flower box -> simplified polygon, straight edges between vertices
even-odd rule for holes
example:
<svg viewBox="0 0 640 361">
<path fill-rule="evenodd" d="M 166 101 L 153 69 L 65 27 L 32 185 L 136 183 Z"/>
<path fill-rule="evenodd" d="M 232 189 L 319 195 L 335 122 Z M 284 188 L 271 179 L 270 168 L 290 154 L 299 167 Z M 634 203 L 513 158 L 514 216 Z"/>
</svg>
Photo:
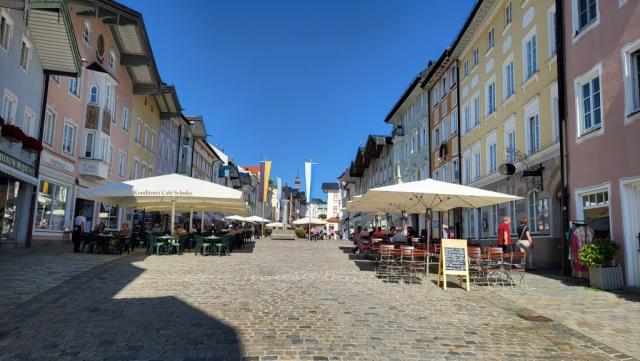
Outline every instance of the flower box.
<svg viewBox="0 0 640 361">
<path fill-rule="evenodd" d="M 20 142 L 24 141 L 27 137 L 23 131 L 18 127 L 14 125 L 10 124 L 4 124 L 0 130 L 0 134 L 13 142 Z"/>
<path fill-rule="evenodd" d="M 591 287 L 606 290 L 610 290 L 621 289 L 624 285 L 624 281 L 622 267 L 619 265 L 612 267 L 603 267 L 599 266 L 595 267 L 589 267 L 589 278 Z"/>
<path fill-rule="evenodd" d="M 25 137 L 27 138 L 23 140 L 23 147 L 25 150 L 37 153 L 43 150 L 42 142 L 35 138 L 31 137 Z"/>
</svg>

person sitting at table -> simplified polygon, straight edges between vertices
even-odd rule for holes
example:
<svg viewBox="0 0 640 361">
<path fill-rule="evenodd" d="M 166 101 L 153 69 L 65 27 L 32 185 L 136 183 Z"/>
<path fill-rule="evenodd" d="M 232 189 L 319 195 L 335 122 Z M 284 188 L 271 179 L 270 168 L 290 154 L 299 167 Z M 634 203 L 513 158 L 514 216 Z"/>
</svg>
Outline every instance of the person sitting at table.
<svg viewBox="0 0 640 361">
<path fill-rule="evenodd" d="M 124 247 L 131 238 L 132 234 L 131 230 L 127 221 L 126 221 L 122 223 L 121 229 L 117 234 L 117 238 L 113 239 L 113 246 L 114 244 L 116 250 L 118 250 L 122 252 Z"/>
<path fill-rule="evenodd" d="M 119 231 L 118 236 L 124 238 L 128 239 L 131 238 L 132 233 L 128 223 L 127 221 L 124 221 L 121 228 L 120 233 Z"/>
<path fill-rule="evenodd" d="M 376 231 L 373 232 L 372 237 L 373 238 L 378 239 L 382 239 L 385 237 L 385 233 L 383 232 L 381 227 L 377 227 Z"/>
<path fill-rule="evenodd" d="M 407 236 L 405 235 L 401 232 L 396 232 L 396 230 L 393 226 L 391 229 L 393 234 L 392 238 L 391 236 L 391 241 L 395 243 L 403 243 L 407 241 Z"/>
<path fill-rule="evenodd" d="M 163 232 L 161 227 L 159 223 L 157 222 L 155 223 L 154 223 L 152 228 L 151 229 L 151 233 L 154 235 L 161 235 Z"/>
<path fill-rule="evenodd" d="M 190 231 L 190 233 L 195 234 L 199 234 L 199 230 L 197 225 L 196 223 L 192 223 Z"/>
<path fill-rule="evenodd" d="M 93 233 L 98 234 L 105 234 L 106 227 L 105 223 L 101 222 L 94 228 Z"/>
<path fill-rule="evenodd" d="M 179 223 L 175 223 L 174 226 L 174 234 L 181 236 L 188 234 L 188 233 Z"/>
</svg>

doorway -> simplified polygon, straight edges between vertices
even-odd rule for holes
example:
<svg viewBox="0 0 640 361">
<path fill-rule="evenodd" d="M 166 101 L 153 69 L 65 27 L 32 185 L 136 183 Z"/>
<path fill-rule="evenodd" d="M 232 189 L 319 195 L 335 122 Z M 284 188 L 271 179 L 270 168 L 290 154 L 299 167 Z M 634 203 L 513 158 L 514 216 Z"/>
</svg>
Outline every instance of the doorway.
<svg viewBox="0 0 640 361">
<path fill-rule="evenodd" d="M 624 231 L 623 235 L 624 239 L 626 280 L 628 286 L 636 287 L 640 287 L 640 178 L 627 180 L 621 181 L 620 185 L 623 227 Z"/>
</svg>

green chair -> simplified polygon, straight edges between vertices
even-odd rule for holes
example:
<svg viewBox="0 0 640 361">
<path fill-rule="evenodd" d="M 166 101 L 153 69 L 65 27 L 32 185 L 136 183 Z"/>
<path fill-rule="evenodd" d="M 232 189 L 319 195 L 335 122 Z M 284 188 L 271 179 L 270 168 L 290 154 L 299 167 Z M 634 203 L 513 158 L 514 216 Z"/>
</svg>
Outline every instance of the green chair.
<svg viewBox="0 0 640 361">
<path fill-rule="evenodd" d="M 196 256 L 199 252 L 203 256 L 207 254 L 207 250 L 211 251 L 211 244 L 206 242 L 205 241 L 204 237 L 201 235 L 194 235 L 195 242 L 196 244 L 194 249 L 195 249 L 194 253 Z"/>
<path fill-rule="evenodd" d="M 147 254 L 151 253 L 153 254 L 155 249 L 155 253 L 158 255 L 160 254 L 160 250 L 162 249 L 164 254 L 165 250 L 166 251 L 164 242 L 158 242 L 158 237 L 155 235 L 149 235 L 149 240 L 147 250 Z"/>
<path fill-rule="evenodd" d="M 179 255 L 183 254 L 181 252 L 180 240 L 177 236 L 173 236 L 168 242 L 169 253 L 170 253 L 175 250 L 175 253 Z"/>
</svg>

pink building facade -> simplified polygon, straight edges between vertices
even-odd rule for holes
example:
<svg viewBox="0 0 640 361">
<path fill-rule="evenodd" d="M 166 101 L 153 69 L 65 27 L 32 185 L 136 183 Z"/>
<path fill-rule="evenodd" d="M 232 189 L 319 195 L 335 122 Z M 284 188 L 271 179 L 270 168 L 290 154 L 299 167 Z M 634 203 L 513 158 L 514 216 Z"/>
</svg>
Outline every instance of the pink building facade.
<svg viewBox="0 0 640 361">
<path fill-rule="evenodd" d="M 594 230 L 594 238 L 613 239 L 621 247 L 615 259 L 623 265 L 626 285 L 640 287 L 640 156 L 640 71 L 640 2 L 627 0 L 568 0 L 560 2 L 563 6 L 564 37 L 566 121 L 566 143 L 569 216 L 571 220 L 588 224 Z"/>
<path fill-rule="evenodd" d="M 43 136 L 42 169 L 38 190 L 42 194 L 53 192 L 60 195 L 56 224 L 35 221 L 33 234 L 34 242 L 41 241 L 68 239 L 72 228 L 73 218 L 83 212 L 87 218 L 86 230 L 90 231 L 99 222 L 104 222 L 108 229 L 118 229 L 125 216 L 125 211 L 82 198 L 83 189 L 101 184 L 126 180 L 129 173 L 127 156 L 131 127 L 131 110 L 134 94 L 154 94 L 158 92 L 160 81 L 151 52 L 143 22 L 139 13 L 115 3 L 88 0 L 74 3 L 71 7 L 71 17 L 83 63 L 82 75 L 77 78 L 59 77 L 50 82 Z M 37 209 L 46 205 L 37 203 Z"/>
</svg>

